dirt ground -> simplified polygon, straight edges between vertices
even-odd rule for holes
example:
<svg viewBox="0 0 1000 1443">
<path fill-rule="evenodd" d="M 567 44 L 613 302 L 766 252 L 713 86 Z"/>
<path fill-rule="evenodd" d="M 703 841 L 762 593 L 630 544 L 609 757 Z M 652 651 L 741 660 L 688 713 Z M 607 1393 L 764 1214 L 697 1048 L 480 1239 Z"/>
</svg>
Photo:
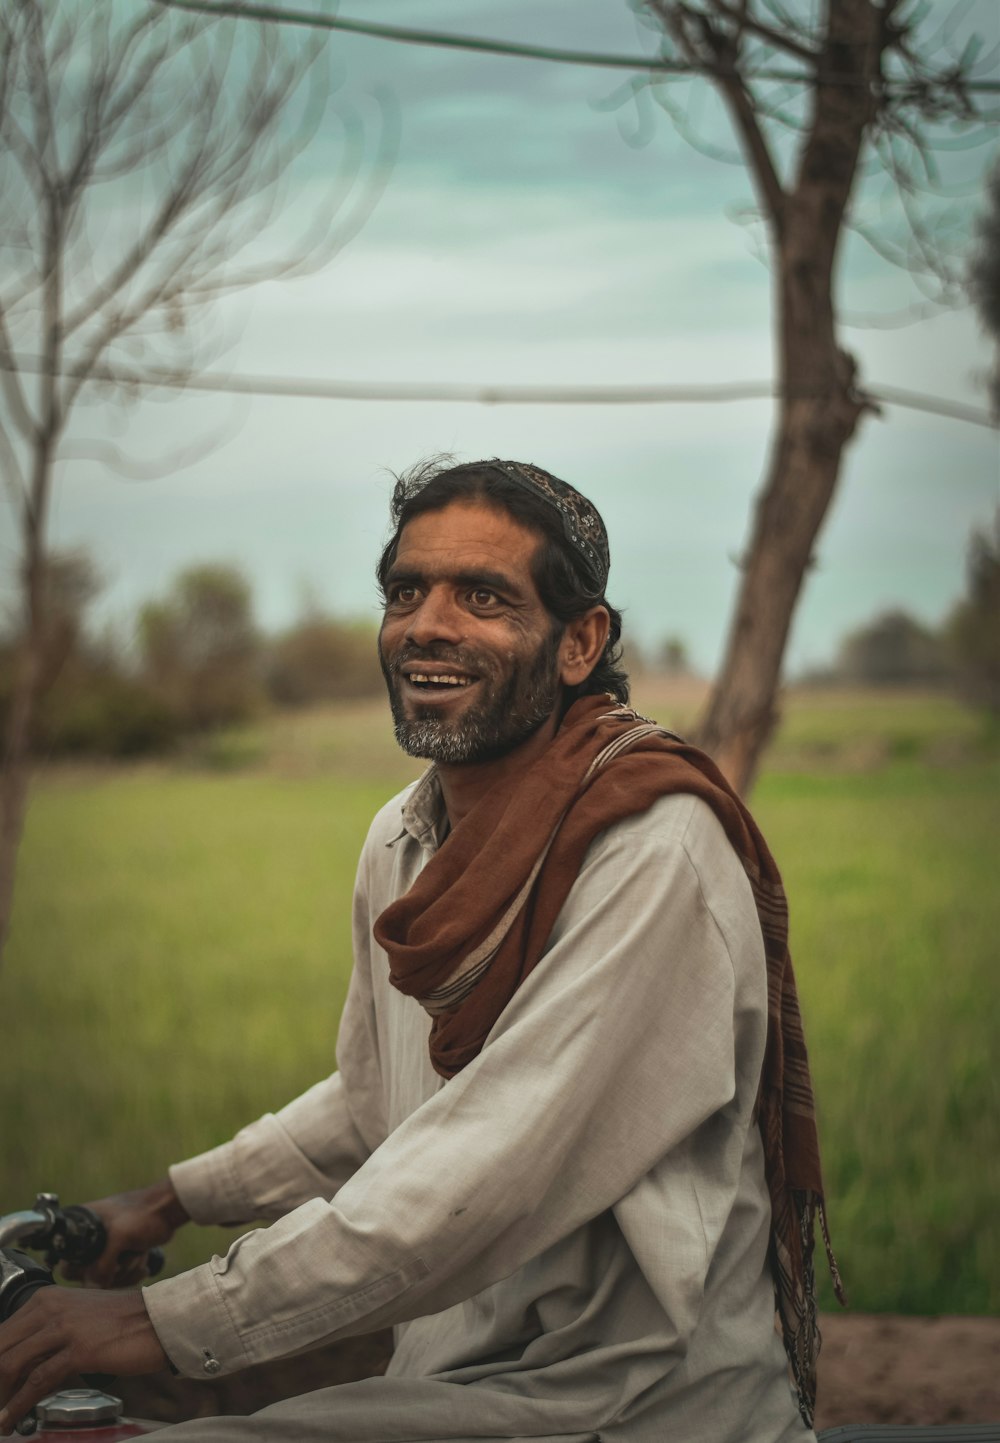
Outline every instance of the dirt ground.
<svg viewBox="0 0 1000 1443">
<path fill-rule="evenodd" d="M 857 1422 L 931 1424 L 1000 1422 L 1000 1318 L 948 1317 L 903 1317 L 892 1315 L 855 1315 L 848 1313 L 823 1315 L 823 1350 L 820 1357 L 817 1428 Z"/>
<path fill-rule="evenodd" d="M 820 1364 L 817 1428 L 858 1422 L 929 1424 L 1000 1422 L 1000 1318 L 923 1318 L 845 1313 L 823 1316 L 824 1343 Z M 162 1375 L 145 1379 L 119 1379 L 115 1386 L 131 1416 L 176 1421 L 185 1417 L 249 1413 L 279 1398 L 382 1371 L 389 1352 L 385 1335 L 372 1335 L 314 1353 L 264 1366 L 206 1384 Z"/>
</svg>

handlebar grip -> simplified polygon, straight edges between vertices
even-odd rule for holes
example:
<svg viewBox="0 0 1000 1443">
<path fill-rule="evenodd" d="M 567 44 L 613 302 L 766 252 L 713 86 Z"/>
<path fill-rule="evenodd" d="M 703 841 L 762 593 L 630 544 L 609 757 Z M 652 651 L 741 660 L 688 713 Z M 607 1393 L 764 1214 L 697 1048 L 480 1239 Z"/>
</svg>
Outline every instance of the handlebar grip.
<svg viewBox="0 0 1000 1443">
<path fill-rule="evenodd" d="M 67 1225 L 60 1254 L 66 1261 L 77 1266 L 86 1267 L 96 1261 L 103 1253 L 107 1245 L 107 1230 L 100 1216 L 85 1205 L 69 1205 L 62 1210 Z M 154 1247 L 148 1251 L 146 1262 L 148 1276 L 153 1277 L 163 1270 L 166 1258 L 161 1247 Z"/>
<path fill-rule="evenodd" d="M 13 1248 L 5 1248 L 0 1251 L 0 1321 L 5 1321 L 33 1295 L 39 1289 L 53 1284 L 51 1271 L 25 1253 Z"/>
<path fill-rule="evenodd" d="M 83 1205 L 70 1205 L 61 1209 L 63 1227 L 58 1235 L 52 1241 L 52 1250 L 60 1260 L 76 1266 L 85 1267 L 96 1261 L 103 1253 L 107 1244 L 107 1231 L 101 1218 L 91 1209 Z"/>
</svg>

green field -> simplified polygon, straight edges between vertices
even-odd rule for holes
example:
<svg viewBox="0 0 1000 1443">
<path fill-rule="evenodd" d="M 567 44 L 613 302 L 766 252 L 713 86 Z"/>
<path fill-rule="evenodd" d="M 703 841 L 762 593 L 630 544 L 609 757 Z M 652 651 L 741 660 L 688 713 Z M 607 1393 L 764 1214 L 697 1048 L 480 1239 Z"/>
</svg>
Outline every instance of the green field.
<svg viewBox="0 0 1000 1443">
<path fill-rule="evenodd" d="M 372 811 L 416 770 L 394 751 L 380 705 L 359 705 L 279 721 L 207 744 L 166 766 L 50 771 L 36 781 L 20 870 L 13 936 L 0 985 L 2 1019 L 0 1211 L 27 1206 L 38 1187 L 78 1200 L 151 1179 L 169 1162 L 225 1139 L 242 1122 L 288 1099 L 333 1066 L 333 1038 L 350 968 L 349 901 L 357 853 Z M 983 1313 L 1000 1311 L 1000 1099 L 994 1060 L 998 1015 L 1000 763 L 997 742 L 980 719 L 944 699 L 838 694 L 793 697 L 753 804 L 784 873 L 792 907 L 792 940 L 819 1098 L 831 1221 L 852 1304 L 862 1310 Z M 640 691 L 638 705 L 681 728 L 690 717 L 693 697 Z M 172 1265 L 188 1266 L 220 1242 L 191 1231 L 172 1249 Z"/>
</svg>

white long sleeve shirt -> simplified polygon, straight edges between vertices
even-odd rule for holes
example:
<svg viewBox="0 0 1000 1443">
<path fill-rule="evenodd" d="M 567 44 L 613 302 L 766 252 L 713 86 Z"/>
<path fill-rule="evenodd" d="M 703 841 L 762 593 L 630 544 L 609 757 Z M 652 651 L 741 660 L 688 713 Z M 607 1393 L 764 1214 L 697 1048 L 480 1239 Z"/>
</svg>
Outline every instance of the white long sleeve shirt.
<svg viewBox="0 0 1000 1443">
<path fill-rule="evenodd" d="M 261 1438 L 337 1440 L 543 1438 L 699 1443 L 810 1443 L 790 1390 L 767 1262 L 770 1210 L 754 1108 L 766 1034 L 766 984 L 762 941 L 749 883 L 714 814 L 696 798 L 674 795 L 608 829 L 592 844 L 542 959 L 500 1016 L 479 1056 L 448 1083 L 432 1070 L 428 1055 L 429 1018 L 417 1002 L 389 985 L 387 959 L 372 938 L 372 923 L 389 902 L 405 892 L 438 845 L 444 817 L 434 770 L 377 814 L 360 860 L 354 914 L 355 967 L 337 1044 L 338 1071 L 275 1115 L 265 1116 L 225 1144 L 170 1171 L 180 1199 L 196 1222 L 276 1220 L 234 1242 L 227 1256 L 144 1290 L 150 1318 L 173 1365 L 189 1376 L 226 1372 L 392 1323 L 398 1343 L 386 1377 L 321 1391 L 268 1410 Z M 230 1437 L 204 1420 L 191 1439 Z"/>
</svg>

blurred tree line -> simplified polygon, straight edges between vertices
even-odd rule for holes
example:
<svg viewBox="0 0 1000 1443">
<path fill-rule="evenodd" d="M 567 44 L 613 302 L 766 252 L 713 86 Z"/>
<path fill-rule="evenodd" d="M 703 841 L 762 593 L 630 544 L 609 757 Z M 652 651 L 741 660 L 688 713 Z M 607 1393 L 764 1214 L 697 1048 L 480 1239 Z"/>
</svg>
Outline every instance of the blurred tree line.
<svg viewBox="0 0 1000 1443">
<path fill-rule="evenodd" d="M 965 595 L 955 604 L 939 628 L 928 627 L 901 609 L 888 610 L 843 638 L 833 669 L 811 675 L 810 680 L 873 686 L 919 685 L 954 689 L 965 701 L 1000 715 L 1000 509 L 991 527 L 973 532 L 968 551 Z"/>
<path fill-rule="evenodd" d="M 184 737 L 247 721 L 272 707 L 296 707 L 379 694 L 382 690 L 374 623 L 333 617 L 309 603 L 295 625 L 277 635 L 266 635 L 255 625 L 251 585 L 236 567 L 216 563 L 193 566 L 178 574 L 165 596 L 142 606 L 132 642 L 126 645 L 111 634 L 97 634 L 88 625 L 90 607 L 102 589 L 97 569 L 84 551 L 50 553 L 44 571 L 46 628 L 42 650 L 42 683 L 34 749 L 37 756 L 139 756 L 168 750 Z M 0 724 L 5 720 L 13 692 L 17 636 L 12 624 L 0 632 Z"/>
<path fill-rule="evenodd" d="M 141 607 L 130 644 L 89 626 L 89 610 L 103 587 L 96 566 L 84 551 L 50 553 L 43 572 L 46 597 L 41 691 L 35 750 L 36 756 L 137 756 L 167 751 L 186 737 L 245 722 L 273 708 L 295 708 L 383 694 L 375 622 L 332 617 L 311 599 L 290 629 L 268 636 L 255 623 L 251 584 L 237 567 L 220 563 L 195 565 L 179 573 L 164 596 Z M 968 702 L 1000 714 L 1000 510 L 990 528 L 974 532 L 969 547 L 965 593 L 938 628 L 930 628 L 902 610 L 889 610 L 844 638 L 832 668 L 810 674 L 808 681 L 872 686 L 919 685 L 953 689 Z M 629 670 L 680 676 L 692 674 L 683 639 L 670 635 L 653 658 L 644 656 L 634 641 L 627 645 Z M 14 622 L 0 630 L 0 726 L 11 705 L 17 644 Z"/>
</svg>

